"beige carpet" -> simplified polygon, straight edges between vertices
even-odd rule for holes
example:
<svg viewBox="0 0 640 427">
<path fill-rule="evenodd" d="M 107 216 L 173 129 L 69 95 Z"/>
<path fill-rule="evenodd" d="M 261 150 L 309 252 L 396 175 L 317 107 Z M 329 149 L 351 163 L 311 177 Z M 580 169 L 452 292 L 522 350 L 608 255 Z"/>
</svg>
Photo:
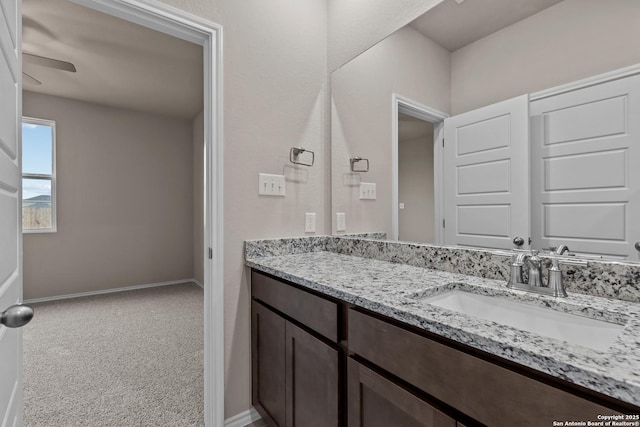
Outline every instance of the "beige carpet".
<svg viewBox="0 0 640 427">
<path fill-rule="evenodd" d="M 203 426 L 203 290 L 194 284 L 190 283 L 35 304 L 35 317 L 24 329 L 24 380 L 25 426 L 50 427 L 85 426 Z"/>
</svg>

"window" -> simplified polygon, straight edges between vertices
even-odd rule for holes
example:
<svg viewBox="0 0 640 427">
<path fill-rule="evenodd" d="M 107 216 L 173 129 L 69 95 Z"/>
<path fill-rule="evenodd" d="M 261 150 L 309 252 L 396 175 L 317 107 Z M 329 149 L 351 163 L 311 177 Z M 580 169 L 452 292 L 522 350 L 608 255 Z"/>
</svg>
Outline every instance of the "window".
<svg viewBox="0 0 640 427">
<path fill-rule="evenodd" d="M 22 226 L 23 232 L 56 232 L 56 205 L 55 190 L 56 170 L 55 153 L 56 149 L 55 138 L 55 121 L 23 117 L 22 124 Z"/>
</svg>

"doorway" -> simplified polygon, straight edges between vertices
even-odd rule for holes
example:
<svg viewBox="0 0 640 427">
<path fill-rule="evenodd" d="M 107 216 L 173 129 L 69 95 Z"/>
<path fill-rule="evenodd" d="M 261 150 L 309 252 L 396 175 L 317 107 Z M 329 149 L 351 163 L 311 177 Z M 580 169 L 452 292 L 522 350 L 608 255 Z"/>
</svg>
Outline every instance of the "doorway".
<svg viewBox="0 0 640 427">
<path fill-rule="evenodd" d="M 215 24 L 157 2 L 144 2 L 132 0 L 73 0 L 74 3 L 123 19 L 202 46 L 203 62 L 203 101 L 204 149 L 202 191 L 204 203 L 202 247 L 200 253 L 194 255 L 201 257 L 204 265 L 204 379 L 205 425 L 222 426 L 224 421 L 223 404 L 224 398 L 223 341 L 223 273 L 222 254 L 223 250 L 222 197 L 222 188 L 221 89 L 221 28 Z"/>
<path fill-rule="evenodd" d="M 433 166 L 433 123 L 401 113 L 398 113 L 398 240 L 426 243 L 434 243 L 435 238 L 434 233 L 435 221 L 434 217 L 435 207 L 434 203 Z"/>
<path fill-rule="evenodd" d="M 442 244 L 443 224 L 441 180 L 442 163 L 443 131 L 444 120 L 449 115 L 397 94 L 392 94 L 392 239 L 424 243 Z"/>
</svg>

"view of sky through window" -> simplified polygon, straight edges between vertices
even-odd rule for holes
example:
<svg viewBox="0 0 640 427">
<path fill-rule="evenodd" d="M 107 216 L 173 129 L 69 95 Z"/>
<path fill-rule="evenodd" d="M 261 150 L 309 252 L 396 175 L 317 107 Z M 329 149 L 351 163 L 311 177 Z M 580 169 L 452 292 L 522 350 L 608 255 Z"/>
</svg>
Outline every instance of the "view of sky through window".
<svg viewBox="0 0 640 427">
<path fill-rule="evenodd" d="M 22 157 L 23 173 L 52 175 L 52 129 L 50 126 L 27 123 L 22 123 Z M 47 179 L 23 179 L 23 200 L 43 195 L 51 195 L 51 180 Z"/>
</svg>

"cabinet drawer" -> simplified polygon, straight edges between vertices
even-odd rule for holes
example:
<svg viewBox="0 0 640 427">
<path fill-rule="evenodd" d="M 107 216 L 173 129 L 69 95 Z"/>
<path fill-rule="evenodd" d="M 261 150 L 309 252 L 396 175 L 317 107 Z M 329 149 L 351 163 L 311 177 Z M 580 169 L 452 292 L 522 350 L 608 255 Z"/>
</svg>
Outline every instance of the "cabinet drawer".
<svg viewBox="0 0 640 427">
<path fill-rule="evenodd" d="M 338 315 L 339 309 L 338 304 L 262 274 L 252 271 L 251 279 L 252 297 L 276 309 L 334 342 L 338 342 Z"/>
<path fill-rule="evenodd" d="M 482 423 L 489 425 L 545 426 L 552 425 L 554 420 L 597 420 L 597 415 L 617 413 L 610 409 L 507 369 L 357 311 L 349 309 L 348 325 L 349 349 L 353 352 Z"/>
<path fill-rule="evenodd" d="M 433 407 L 408 391 L 357 362 L 352 359 L 348 359 L 348 427 L 386 427 L 395 425 L 406 427 L 456 427 L 456 421 Z"/>
</svg>

